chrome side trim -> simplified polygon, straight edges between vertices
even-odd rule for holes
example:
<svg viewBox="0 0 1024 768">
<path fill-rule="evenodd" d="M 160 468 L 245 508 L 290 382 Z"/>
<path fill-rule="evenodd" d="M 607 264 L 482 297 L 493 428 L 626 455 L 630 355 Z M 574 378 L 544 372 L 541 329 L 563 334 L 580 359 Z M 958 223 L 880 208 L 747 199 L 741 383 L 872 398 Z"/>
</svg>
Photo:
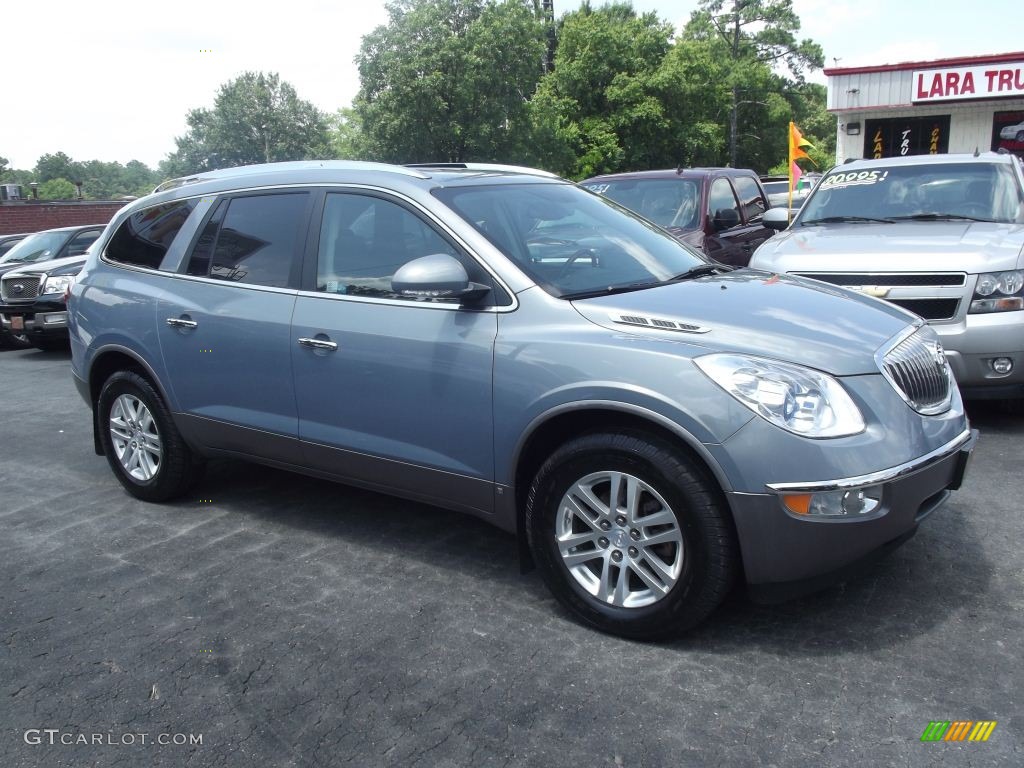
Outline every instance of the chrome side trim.
<svg viewBox="0 0 1024 768">
<path fill-rule="evenodd" d="M 775 493 L 810 493 L 834 490 L 845 490 L 888 482 L 916 472 L 941 459 L 947 457 L 975 439 L 972 429 L 967 428 L 958 436 L 944 445 L 920 457 L 895 467 L 863 475 L 833 480 L 821 481 L 765 484 L 768 490 Z"/>
</svg>

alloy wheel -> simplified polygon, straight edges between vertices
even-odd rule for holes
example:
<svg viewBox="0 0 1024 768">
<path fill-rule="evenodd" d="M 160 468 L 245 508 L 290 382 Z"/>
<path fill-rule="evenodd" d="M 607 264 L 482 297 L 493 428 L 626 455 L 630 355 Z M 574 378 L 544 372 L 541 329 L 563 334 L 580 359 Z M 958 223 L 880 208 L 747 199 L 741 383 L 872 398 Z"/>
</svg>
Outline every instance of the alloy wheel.
<svg viewBox="0 0 1024 768">
<path fill-rule="evenodd" d="M 109 428 L 115 453 L 123 468 L 131 477 L 140 482 L 149 482 L 159 471 L 162 458 L 161 439 L 154 419 L 149 409 L 139 398 L 129 394 L 122 394 L 116 400 L 110 412 Z"/>
<path fill-rule="evenodd" d="M 630 608 L 650 605 L 664 598 L 680 578 L 684 561 L 684 542 L 677 517 L 665 499 L 651 486 L 636 476 L 619 471 L 603 471 L 586 475 L 572 484 L 561 500 L 555 520 L 555 537 L 564 565 L 578 584 L 592 596 L 611 605 Z"/>
</svg>

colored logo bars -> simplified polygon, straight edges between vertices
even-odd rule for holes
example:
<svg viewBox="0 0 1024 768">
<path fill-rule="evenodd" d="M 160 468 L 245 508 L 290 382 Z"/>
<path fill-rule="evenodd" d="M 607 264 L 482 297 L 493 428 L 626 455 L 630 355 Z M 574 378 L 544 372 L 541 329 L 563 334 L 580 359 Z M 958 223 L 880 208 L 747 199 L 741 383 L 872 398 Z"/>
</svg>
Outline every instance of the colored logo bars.
<svg viewBox="0 0 1024 768">
<path fill-rule="evenodd" d="M 997 721 L 930 721 L 919 739 L 923 742 L 950 741 L 976 741 L 980 742 L 987 741 L 997 725 Z"/>
</svg>

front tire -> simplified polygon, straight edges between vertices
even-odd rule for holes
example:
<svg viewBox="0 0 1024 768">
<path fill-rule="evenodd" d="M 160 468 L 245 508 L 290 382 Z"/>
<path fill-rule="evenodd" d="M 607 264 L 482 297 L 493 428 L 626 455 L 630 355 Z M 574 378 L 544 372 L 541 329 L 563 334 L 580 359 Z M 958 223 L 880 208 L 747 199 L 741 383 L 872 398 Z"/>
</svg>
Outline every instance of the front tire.
<svg viewBox="0 0 1024 768">
<path fill-rule="evenodd" d="M 0 348 L 23 349 L 31 347 L 31 344 L 26 334 L 22 333 L 17 333 L 6 331 L 0 331 Z"/>
<path fill-rule="evenodd" d="M 116 477 L 130 494 L 145 501 L 158 502 L 169 500 L 185 493 L 199 476 L 201 467 L 198 459 L 184 442 L 159 394 L 148 380 L 133 371 L 118 371 L 106 381 L 101 391 L 96 408 L 100 438 L 109 464 Z"/>
<path fill-rule="evenodd" d="M 738 549 L 733 528 L 712 480 L 684 453 L 668 442 L 640 433 L 621 434 L 590 434 L 572 440 L 557 449 L 541 468 L 528 493 L 525 525 L 531 551 L 542 577 L 557 599 L 583 621 L 604 631 L 635 639 L 656 639 L 677 635 L 703 621 L 722 601 L 731 588 L 738 570 Z"/>
</svg>

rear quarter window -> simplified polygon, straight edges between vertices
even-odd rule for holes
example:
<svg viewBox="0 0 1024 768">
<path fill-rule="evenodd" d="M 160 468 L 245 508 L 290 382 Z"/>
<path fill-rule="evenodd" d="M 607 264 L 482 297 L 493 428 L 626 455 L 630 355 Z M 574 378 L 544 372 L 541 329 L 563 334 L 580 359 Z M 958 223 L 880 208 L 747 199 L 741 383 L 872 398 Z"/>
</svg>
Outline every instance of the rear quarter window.
<svg viewBox="0 0 1024 768">
<path fill-rule="evenodd" d="M 106 248 L 104 256 L 109 261 L 130 266 L 158 269 L 170 245 L 198 203 L 198 200 L 180 200 L 137 211 L 130 215 L 117 229 Z"/>
</svg>

